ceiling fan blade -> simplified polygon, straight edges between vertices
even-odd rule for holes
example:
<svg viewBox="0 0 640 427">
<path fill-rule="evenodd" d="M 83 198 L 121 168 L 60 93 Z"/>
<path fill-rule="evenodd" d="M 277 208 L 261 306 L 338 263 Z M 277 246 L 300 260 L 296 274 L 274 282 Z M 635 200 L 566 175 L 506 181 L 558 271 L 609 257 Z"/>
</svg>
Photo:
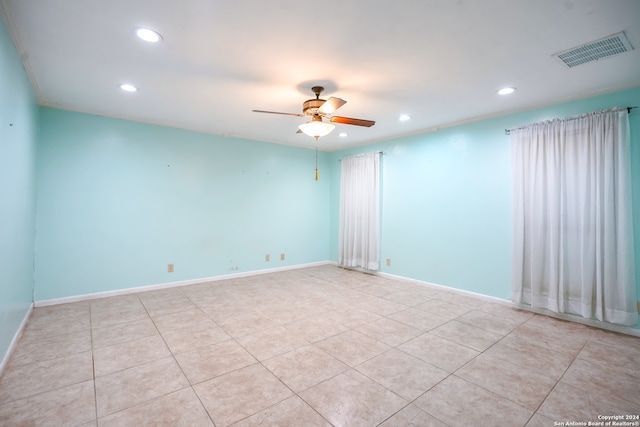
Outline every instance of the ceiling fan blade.
<svg viewBox="0 0 640 427">
<path fill-rule="evenodd" d="M 375 121 L 361 119 L 351 118 L 338 116 L 334 116 L 329 118 L 330 121 L 336 123 L 354 125 L 359 126 L 370 127 L 374 125 Z"/>
<path fill-rule="evenodd" d="M 327 100 L 319 107 L 318 112 L 322 115 L 328 115 L 332 113 L 346 103 L 346 101 L 339 98 L 331 97 Z"/>
<path fill-rule="evenodd" d="M 252 110 L 252 112 L 263 113 L 273 114 L 286 115 L 293 116 L 304 117 L 304 115 L 303 114 L 295 113 L 289 113 L 279 112 L 260 110 Z"/>
</svg>

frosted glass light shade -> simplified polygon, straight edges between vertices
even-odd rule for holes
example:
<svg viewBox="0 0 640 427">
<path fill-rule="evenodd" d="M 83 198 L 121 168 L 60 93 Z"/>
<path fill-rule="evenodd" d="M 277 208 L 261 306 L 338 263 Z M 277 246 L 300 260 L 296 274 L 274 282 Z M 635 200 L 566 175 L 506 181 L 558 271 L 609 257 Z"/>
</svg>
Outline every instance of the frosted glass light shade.
<svg viewBox="0 0 640 427">
<path fill-rule="evenodd" d="M 335 127 L 334 125 L 320 121 L 310 121 L 310 122 L 302 124 L 298 126 L 301 131 L 307 135 L 313 137 L 322 137 L 328 135 Z"/>
</svg>

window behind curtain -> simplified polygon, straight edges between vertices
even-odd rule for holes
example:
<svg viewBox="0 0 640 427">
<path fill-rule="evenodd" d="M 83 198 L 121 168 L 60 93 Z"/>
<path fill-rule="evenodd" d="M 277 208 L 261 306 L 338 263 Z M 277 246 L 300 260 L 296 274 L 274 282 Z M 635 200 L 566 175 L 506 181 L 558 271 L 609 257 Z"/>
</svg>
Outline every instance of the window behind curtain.
<svg viewBox="0 0 640 427">
<path fill-rule="evenodd" d="M 566 119 L 538 123 L 511 131 L 512 148 L 514 229 L 513 233 L 512 300 L 560 313 L 570 313 L 609 322 L 630 325 L 638 322 L 636 299 L 634 254 L 631 203 L 630 146 L 628 115 L 626 109 L 614 109 Z"/>
<path fill-rule="evenodd" d="M 379 205 L 380 153 L 376 152 L 343 158 L 341 162 L 341 168 L 339 242 L 339 254 L 338 265 L 346 267 L 358 267 L 370 270 L 379 270 Z"/>
</svg>

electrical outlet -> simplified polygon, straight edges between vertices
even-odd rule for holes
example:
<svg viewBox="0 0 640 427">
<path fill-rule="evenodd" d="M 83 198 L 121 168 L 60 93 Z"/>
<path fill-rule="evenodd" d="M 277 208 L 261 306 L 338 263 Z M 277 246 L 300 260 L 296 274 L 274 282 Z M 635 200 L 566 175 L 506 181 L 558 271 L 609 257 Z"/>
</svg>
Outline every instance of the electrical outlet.
<svg viewBox="0 0 640 427">
<path fill-rule="evenodd" d="M 268 262 L 270 261 L 270 254 L 266 254 L 265 257 L 265 261 Z"/>
<path fill-rule="evenodd" d="M 280 259 L 283 260 L 285 260 L 285 254 L 283 253 L 280 254 Z"/>
<path fill-rule="evenodd" d="M 387 266 L 391 266 L 391 259 L 389 258 L 386 259 L 386 264 Z"/>
<path fill-rule="evenodd" d="M 167 272 L 171 273 L 174 272 L 174 265 L 173 263 L 169 263 L 167 266 Z"/>
</svg>

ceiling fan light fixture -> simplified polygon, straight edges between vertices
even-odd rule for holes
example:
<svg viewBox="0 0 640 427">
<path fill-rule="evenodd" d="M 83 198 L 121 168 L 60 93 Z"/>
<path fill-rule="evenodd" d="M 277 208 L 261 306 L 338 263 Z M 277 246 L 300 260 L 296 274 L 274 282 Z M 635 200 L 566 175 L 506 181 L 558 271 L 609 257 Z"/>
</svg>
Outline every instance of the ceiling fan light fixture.
<svg viewBox="0 0 640 427">
<path fill-rule="evenodd" d="M 310 121 L 298 126 L 299 129 L 297 133 L 303 133 L 316 139 L 327 135 L 336 127 L 328 122 L 366 127 L 370 127 L 374 125 L 376 121 L 339 116 L 329 115 L 347 102 L 341 98 L 331 97 L 327 100 L 321 99 L 319 97 L 324 88 L 320 86 L 314 86 L 312 89 L 317 98 L 308 100 L 303 103 L 303 113 L 289 113 L 273 111 L 259 110 L 251 110 L 254 112 L 303 117 L 311 117 Z M 327 123 L 323 122 L 323 118 L 327 118 Z"/>
<path fill-rule="evenodd" d="M 329 123 L 321 122 L 323 121 L 315 118 L 310 121 L 306 123 L 302 124 L 298 126 L 301 131 L 307 135 L 316 138 L 325 136 L 329 134 L 335 127 L 335 126 Z"/>
</svg>

